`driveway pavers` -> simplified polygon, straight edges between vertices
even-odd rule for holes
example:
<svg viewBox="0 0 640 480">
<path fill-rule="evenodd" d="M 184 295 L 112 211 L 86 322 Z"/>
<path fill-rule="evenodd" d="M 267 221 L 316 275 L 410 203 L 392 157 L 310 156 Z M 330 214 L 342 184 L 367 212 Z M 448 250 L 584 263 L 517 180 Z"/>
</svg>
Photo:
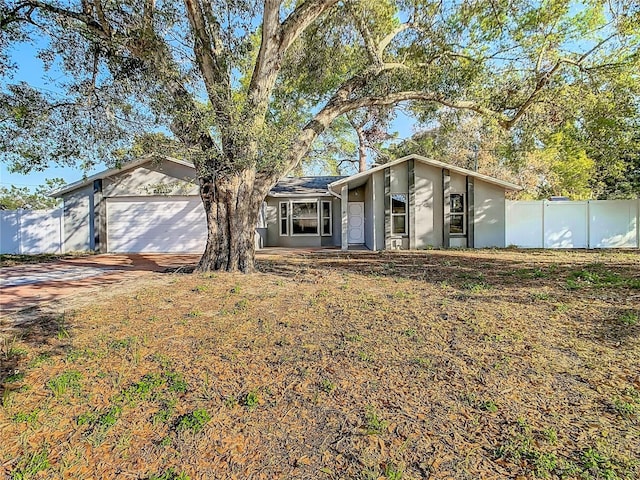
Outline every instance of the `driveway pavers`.
<svg viewBox="0 0 640 480">
<path fill-rule="evenodd" d="M 123 282 L 154 273 L 174 270 L 179 267 L 197 264 L 200 255 L 143 254 L 137 255 L 106 254 L 66 259 L 49 263 L 21 265 L 13 267 L 0 268 L 0 315 L 4 316 L 27 309 L 40 308 L 47 304 L 78 295 L 89 294 L 97 289 L 106 289 Z"/>
</svg>

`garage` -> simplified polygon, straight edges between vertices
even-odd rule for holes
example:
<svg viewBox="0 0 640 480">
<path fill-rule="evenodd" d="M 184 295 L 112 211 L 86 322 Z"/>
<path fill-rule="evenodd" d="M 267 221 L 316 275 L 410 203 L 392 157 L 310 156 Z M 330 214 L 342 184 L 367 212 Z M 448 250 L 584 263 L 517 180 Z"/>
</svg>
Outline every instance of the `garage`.
<svg viewBox="0 0 640 480">
<path fill-rule="evenodd" d="M 107 251 L 115 253 L 202 253 L 205 247 L 207 231 L 204 208 L 199 197 L 191 196 L 149 196 L 145 197 L 115 197 L 106 199 L 107 233 Z"/>
</svg>

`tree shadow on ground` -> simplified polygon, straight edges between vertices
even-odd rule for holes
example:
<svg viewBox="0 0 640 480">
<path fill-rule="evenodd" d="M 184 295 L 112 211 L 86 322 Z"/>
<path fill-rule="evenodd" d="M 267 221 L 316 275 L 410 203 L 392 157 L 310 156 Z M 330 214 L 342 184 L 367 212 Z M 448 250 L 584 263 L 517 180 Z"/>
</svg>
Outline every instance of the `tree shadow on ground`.
<svg viewBox="0 0 640 480">
<path fill-rule="evenodd" d="M 598 314 L 583 316 L 579 308 L 570 307 L 565 315 L 570 319 L 588 326 L 589 335 L 608 345 L 622 345 L 640 339 L 640 251 L 579 251 L 519 250 L 508 249 L 504 250 L 444 250 L 400 252 L 316 252 L 258 259 L 257 266 L 259 271 L 295 279 L 301 282 L 315 282 L 318 277 L 330 271 L 349 276 L 354 275 L 364 277 L 359 287 L 366 288 L 367 278 L 386 277 L 401 281 L 405 280 L 447 288 L 451 298 L 465 302 L 471 306 L 490 303 L 514 303 L 535 306 L 546 303 L 550 313 L 583 302 L 590 303 Z"/>
<path fill-rule="evenodd" d="M 30 360 L 33 362 L 63 354 L 67 348 L 65 340 L 71 336 L 72 327 L 63 313 L 37 308 L 33 308 L 21 315 L 20 321 L 12 324 L 11 328 L 4 329 L 0 333 L 0 398 L 4 398 L 10 392 L 21 388 L 20 381 L 26 366 L 25 356 L 27 352 L 23 347 L 32 347 L 40 351 L 39 358 Z"/>
</svg>

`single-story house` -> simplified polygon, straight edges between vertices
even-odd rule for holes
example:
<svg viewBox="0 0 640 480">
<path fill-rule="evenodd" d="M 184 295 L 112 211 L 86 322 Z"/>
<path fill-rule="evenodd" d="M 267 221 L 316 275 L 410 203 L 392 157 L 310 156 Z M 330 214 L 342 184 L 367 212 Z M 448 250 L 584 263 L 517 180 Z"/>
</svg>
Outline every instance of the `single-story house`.
<svg viewBox="0 0 640 480">
<path fill-rule="evenodd" d="M 418 249 L 430 247 L 505 247 L 505 192 L 519 190 L 517 185 L 418 155 L 410 155 L 352 176 L 288 177 L 281 180 L 267 195 L 256 231 L 257 246 L 310 247 L 365 247 L 371 250 L 396 249 Z M 145 157 L 117 169 L 110 169 L 64 187 L 52 194 L 64 200 L 65 251 L 94 250 L 105 252 L 203 252 L 206 237 L 205 215 L 198 192 L 198 184 L 193 166 L 187 162 L 171 158 L 157 159 Z"/>
</svg>

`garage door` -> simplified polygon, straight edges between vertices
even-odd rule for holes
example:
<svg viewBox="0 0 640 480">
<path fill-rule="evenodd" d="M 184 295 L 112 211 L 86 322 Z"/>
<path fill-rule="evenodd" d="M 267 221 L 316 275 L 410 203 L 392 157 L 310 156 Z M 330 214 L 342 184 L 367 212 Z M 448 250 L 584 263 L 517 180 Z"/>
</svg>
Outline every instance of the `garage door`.
<svg viewBox="0 0 640 480">
<path fill-rule="evenodd" d="M 124 253 L 154 252 L 161 253 L 203 253 L 206 241 L 206 220 L 203 206 L 199 197 L 155 197 L 136 197 L 108 198 L 107 203 L 107 244 L 109 252 Z"/>
</svg>

